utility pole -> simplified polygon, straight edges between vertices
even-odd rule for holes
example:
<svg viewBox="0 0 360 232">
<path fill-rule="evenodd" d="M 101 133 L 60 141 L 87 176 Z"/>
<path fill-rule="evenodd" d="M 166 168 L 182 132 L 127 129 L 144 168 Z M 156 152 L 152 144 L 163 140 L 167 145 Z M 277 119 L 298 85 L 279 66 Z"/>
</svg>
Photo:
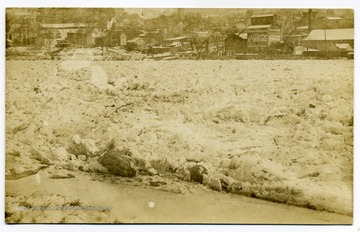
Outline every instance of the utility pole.
<svg viewBox="0 0 360 232">
<path fill-rule="evenodd" d="M 327 49 L 327 35 L 326 28 L 326 24 L 325 22 L 324 31 L 324 48 Z"/>
<path fill-rule="evenodd" d="M 312 21 L 311 23 L 312 17 L 311 19 L 312 15 L 312 9 L 309 9 L 308 18 L 308 29 L 310 33 L 312 29 Z"/>
</svg>

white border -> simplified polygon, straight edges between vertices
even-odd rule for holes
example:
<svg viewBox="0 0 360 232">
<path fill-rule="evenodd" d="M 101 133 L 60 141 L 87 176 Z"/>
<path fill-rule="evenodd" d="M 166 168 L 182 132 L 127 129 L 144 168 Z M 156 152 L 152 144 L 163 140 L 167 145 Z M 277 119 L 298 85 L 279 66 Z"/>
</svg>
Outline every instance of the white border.
<svg viewBox="0 0 360 232">
<path fill-rule="evenodd" d="M 86 0 L 88 1 L 62 0 L 43 1 L 37 0 L 4 0 L 0 2 L 1 20 L 0 27 L 1 32 L 0 47 L 1 54 L 0 58 L 1 62 L 0 96 L 1 100 L 0 109 L 1 118 L 0 129 L 0 140 L 1 148 L 0 172 L 1 180 L 0 190 L 1 194 L 0 205 L 0 231 L 34 231 L 41 232 L 70 230 L 71 231 L 116 231 L 120 230 L 131 231 L 142 231 L 146 230 L 155 231 L 217 231 L 221 230 L 234 231 L 245 231 L 249 232 L 256 231 L 309 231 L 344 232 L 349 231 L 353 232 L 360 231 L 360 221 L 359 201 L 357 197 L 360 193 L 359 188 L 359 167 L 357 155 L 360 143 L 358 122 L 359 123 L 358 111 L 359 107 L 359 92 L 355 91 L 354 106 L 354 119 L 355 123 L 354 132 L 354 203 L 354 222 L 352 226 L 284 226 L 280 225 L 272 226 L 254 225 L 236 226 L 232 225 L 228 226 L 212 225 L 178 225 L 174 226 L 152 225 L 54 225 L 6 225 L 4 222 L 4 186 L 5 172 L 4 168 L 5 158 L 5 72 L 5 7 L 109 7 L 134 8 L 138 7 L 145 8 L 176 8 L 180 7 L 185 8 L 350 8 L 355 10 L 355 63 L 354 90 L 359 88 L 359 52 L 358 40 L 360 39 L 359 24 L 359 16 L 360 4 L 354 0 L 175 0 L 124 0 L 120 1 L 102 0 Z"/>
<path fill-rule="evenodd" d="M 3 5 L 11 7 L 85 7 L 120 7 L 124 8 L 129 7 L 140 7 L 144 8 L 148 7 L 157 8 L 175 8 L 180 7 L 191 8 L 195 8 L 199 7 L 204 8 L 230 8 L 234 7 L 239 8 L 308 8 L 310 7 L 315 8 L 355 8 L 355 0 L 318 0 L 314 1 L 310 0 L 250 0 L 206 0 L 154 0 L 150 1 L 144 0 L 124 0 L 120 1 L 102 0 L 88 0 L 84 1 L 62 0 L 43 1 L 39 0 L 25 1 L 27 0 L 4 0 L 2 4 Z"/>
</svg>

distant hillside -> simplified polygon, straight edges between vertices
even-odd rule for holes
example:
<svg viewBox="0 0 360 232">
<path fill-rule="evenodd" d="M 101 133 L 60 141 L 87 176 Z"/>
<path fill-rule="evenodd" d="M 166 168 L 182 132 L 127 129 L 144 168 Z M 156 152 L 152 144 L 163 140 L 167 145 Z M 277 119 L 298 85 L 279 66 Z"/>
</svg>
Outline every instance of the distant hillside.
<svg viewBox="0 0 360 232">
<path fill-rule="evenodd" d="M 230 15 L 237 14 L 243 15 L 244 17 L 253 14 L 260 14 L 275 13 L 279 15 L 285 15 L 290 13 L 301 12 L 306 12 L 309 10 L 305 8 L 301 9 L 294 8 L 290 9 L 282 8 L 229 8 L 183 8 L 185 13 L 198 13 L 203 16 L 216 16 L 218 17 Z M 144 18 L 155 18 L 163 14 L 168 15 L 176 12 L 178 8 L 128 8 L 124 10 L 130 14 L 136 13 L 140 15 L 142 11 Z M 313 9 L 313 11 L 320 12 L 329 16 L 337 16 L 349 18 L 349 17 L 353 17 L 353 10 L 349 9 Z"/>
<path fill-rule="evenodd" d="M 144 17 L 149 19 L 151 18 L 155 18 L 161 15 L 161 14 L 165 14 L 167 15 L 171 14 L 177 10 L 176 8 L 138 8 L 126 8 L 123 10 L 129 14 L 138 14 L 140 15 L 142 13 Z"/>
<path fill-rule="evenodd" d="M 229 14 L 239 13 L 240 14 L 245 14 L 248 9 L 230 8 L 184 8 L 183 7 L 185 15 L 187 13 L 198 13 L 203 16 L 219 16 Z M 142 12 L 145 18 L 155 18 L 161 15 L 162 14 L 168 15 L 176 12 L 178 8 L 126 8 L 125 11 L 126 12 L 130 14 L 139 14 L 139 16 Z"/>
</svg>

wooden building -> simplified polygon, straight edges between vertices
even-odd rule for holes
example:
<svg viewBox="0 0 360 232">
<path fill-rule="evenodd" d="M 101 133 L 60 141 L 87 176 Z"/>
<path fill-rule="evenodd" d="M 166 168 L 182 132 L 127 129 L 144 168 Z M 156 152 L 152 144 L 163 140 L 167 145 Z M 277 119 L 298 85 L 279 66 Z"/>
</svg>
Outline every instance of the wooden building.
<svg viewBox="0 0 360 232">
<path fill-rule="evenodd" d="M 261 51 L 268 50 L 269 47 L 274 43 L 281 43 L 283 39 L 281 28 L 277 26 L 267 25 L 256 25 L 254 26 L 249 26 L 247 29 L 247 36 L 248 34 L 247 41 L 247 47 L 249 51 Z"/>
<path fill-rule="evenodd" d="M 320 50 L 321 51 L 335 51 L 339 50 L 339 46 L 336 44 L 349 44 L 353 49 L 354 47 L 354 28 L 346 28 L 344 29 L 324 29 L 312 30 L 309 35 L 309 36 L 304 39 L 301 43 L 301 45 L 307 48 Z"/>
<path fill-rule="evenodd" d="M 346 18 L 336 17 L 322 16 L 324 17 L 319 17 L 314 19 L 311 23 L 311 30 L 320 29 L 335 29 L 350 28 L 354 28 L 354 18 Z"/>
<path fill-rule="evenodd" d="M 281 43 L 283 40 L 283 36 L 281 28 L 277 24 L 276 19 L 277 21 L 277 14 L 267 14 L 265 15 L 253 15 L 251 18 L 251 25 L 247 29 L 247 49 L 250 51 L 267 51 L 271 47 L 273 43 Z"/>
<path fill-rule="evenodd" d="M 275 14 L 265 14 L 263 15 L 255 15 L 251 16 L 251 25 L 271 25 L 275 26 L 277 21 L 277 15 Z"/>
<path fill-rule="evenodd" d="M 146 44 L 144 40 L 142 38 L 138 37 L 132 39 L 127 41 L 127 45 L 126 46 L 127 50 L 141 50 L 146 48 Z"/>
<path fill-rule="evenodd" d="M 71 46 L 76 47 L 90 47 L 94 45 L 95 43 L 94 33 L 87 31 L 79 30 L 78 32 L 74 33 L 68 33 L 67 36 L 67 40 L 70 44 Z"/>
<path fill-rule="evenodd" d="M 225 54 L 228 55 L 234 55 L 238 53 L 246 53 L 247 47 L 247 34 L 245 33 L 239 34 L 241 33 L 236 33 L 229 35 L 225 40 Z"/>
</svg>

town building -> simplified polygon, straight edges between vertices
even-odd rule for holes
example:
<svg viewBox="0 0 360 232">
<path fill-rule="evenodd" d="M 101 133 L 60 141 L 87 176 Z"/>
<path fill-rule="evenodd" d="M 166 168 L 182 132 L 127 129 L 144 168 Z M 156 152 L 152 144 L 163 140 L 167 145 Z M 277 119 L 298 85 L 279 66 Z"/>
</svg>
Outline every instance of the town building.
<svg viewBox="0 0 360 232">
<path fill-rule="evenodd" d="M 55 44 L 57 40 L 67 40 L 69 35 L 70 42 L 74 45 L 80 47 L 86 47 L 92 45 L 94 42 L 94 34 L 90 31 L 91 25 L 83 23 L 51 23 L 49 24 L 40 24 L 39 32 L 36 40 L 36 44 L 40 46 L 51 46 Z"/>
<path fill-rule="evenodd" d="M 15 45 L 24 46 L 30 45 L 34 45 L 36 41 L 36 37 L 38 36 L 37 30 L 33 27 L 29 27 L 26 25 L 17 24 L 13 24 L 9 30 L 6 34 L 6 39 L 10 41 Z"/>
<path fill-rule="evenodd" d="M 154 44 L 158 43 L 158 42 L 163 40 L 164 37 L 162 31 L 161 33 L 161 29 L 154 29 L 156 30 L 146 31 L 142 31 L 143 33 L 138 36 L 140 37 L 144 40 L 146 44 Z"/>
<path fill-rule="evenodd" d="M 172 27 L 171 28 L 171 33 L 175 35 L 180 35 L 184 32 L 185 24 L 184 25 L 183 21 L 179 21 L 179 23 Z"/>
<path fill-rule="evenodd" d="M 141 50 L 146 48 L 146 44 L 144 40 L 142 38 L 138 37 L 132 39 L 127 41 L 127 45 L 126 46 L 127 50 Z"/>
<path fill-rule="evenodd" d="M 120 46 L 126 46 L 127 44 L 127 38 L 126 34 L 122 33 L 120 35 Z"/>
<path fill-rule="evenodd" d="M 95 43 L 95 39 L 94 35 L 95 33 L 90 30 L 84 29 L 80 29 L 75 32 L 76 33 L 71 32 L 67 33 L 67 41 L 69 42 L 70 46 L 77 47 L 90 47 L 94 45 Z"/>
<path fill-rule="evenodd" d="M 170 46 L 172 45 L 170 44 L 178 43 L 182 44 L 186 42 L 189 42 L 191 38 L 190 36 L 181 36 L 177 37 L 169 38 L 165 40 L 164 39 L 165 45 Z"/>
<path fill-rule="evenodd" d="M 256 25 L 270 25 L 275 26 L 277 21 L 277 15 L 275 14 L 265 14 L 263 15 L 255 15 L 251 16 L 251 25 L 255 26 Z"/>
<path fill-rule="evenodd" d="M 283 41 L 283 37 L 281 28 L 277 25 L 277 21 L 276 23 L 277 18 L 276 14 L 268 14 L 264 15 L 253 15 L 251 18 L 251 25 L 247 29 L 247 49 L 250 51 L 267 51 L 273 43 L 279 43 Z"/>
<path fill-rule="evenodd" d="M 266 50 L 270 47 L 272 43 L 280 43 L 282 40 L 282 32 L 280 28 L 281 27 L 269 25 L 257 25 L 255 26 L 250 26 L 247 28 L 248 40 L 247 42 L 248 50 L 255 51 L 261 51 Z"/>
<path fill-rule="evenodd" d="M 228 55 L 235 55 L 238 53 L 246 53 L 247 47 L 247 34 L 245 33 L 236 33 L 229 35 L 225 40 L 225 54 Z"/>
<path fill-rule="evenodd" d="M 354 28 L 354 18 L 343 18 L 335 16 L 323 16 L 321 17 L 315 18 L 311 23 L 311 30 L 320 29 L 333 29 L 350 28 Z"/>
<path fill-rule="evenodd" d="M 30 9 L 14 8 L 6 9 L 6 39 L 11 42 L 12 45 L 17 46 L 30 46 L 35 44 L 35 40 L 37 36 L 38 32 L 39 23 L 36 22 L 36 16 L 32 13 Z"/>
<path fill-rule="evenodd" d="M 288 34 L 289 35 L 284 36 L 284 43 L 293 47 L 299 46 L 301 43 L 301 41 L 309 35 L 308 30 L 308 26 L 300 26 L 295 29 L 295 30 Z"/>
<path fill-rule="evenodd" d="M 193 37 L 201 40 L 204 40 L 209 38 L 211 34 L 207 31 L 194 31 L 192 34 Z"/>
<path fill-rule="evenodd" d="M 301 45 L 307 48 L 320 50 L 321 51 L 337 51 L 341 50 L 341 47 L 348 47 L 348 45 L 354 48 L 354 28 L 346 28 L 342 29 L 322 29 L 312 30 L 308 36 L 301 43 Z"/>
</svg>

